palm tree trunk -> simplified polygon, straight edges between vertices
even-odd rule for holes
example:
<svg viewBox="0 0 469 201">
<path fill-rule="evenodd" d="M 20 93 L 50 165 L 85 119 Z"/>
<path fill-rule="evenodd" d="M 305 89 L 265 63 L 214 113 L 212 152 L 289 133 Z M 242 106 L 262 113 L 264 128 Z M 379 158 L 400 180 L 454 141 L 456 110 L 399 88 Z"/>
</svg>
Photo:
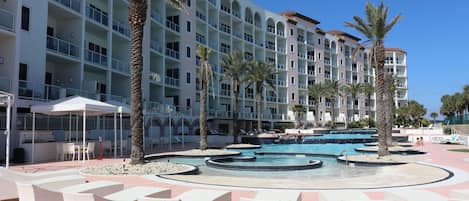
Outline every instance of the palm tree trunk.
<svg viewBox="0 0 469 201">
<path fill-rule="evenodd" d="M 371 127 L 372 122 L 371 107 L 371 94 L 368 94 L 368 125 L 370 129 Z"/>
<path fill-rule="evenodd" d="M 131 30 L 131 56 L 130 60 L 131 68 L 131 139 L 132 143 L 131 148 L 130 164 L 140 164 L 144 163 L 144 155 L 143 132 L 143 123 L 142 90 L 141 86 L 142 76 L 142 69 L 143 61 L 142 50 L 143 32 L 146 19 L 147 5 L 145 0 L 131 0 L 129 10 L 129 19 Z"/>
<path fill-rule="evenodd" d="M 389 153 L 386 141 L 386 120 L 385 116 L 386 116 L 385 110 L 386 104 L 383 98 L 385 94 L 386 89 L 384 76 L 385 76 L 384 62 L 385 60 L 385 53 L 383 43 L 384 41 L 378 40 L 375 45 L 374 53 L 376 54 L 374 59 L 376 68 L 375 72 L 376 92 L 376 102 L 377 106 L 376 111 L 378 135 L 378 146 L 379 144 L 378 153 L 379 158 L 383 156 L 389 155 Z"/>
<path fill-rule="evenodd" d="M 262 130 L 262 116 L 261 118 L 262 112 L 262 83 L 256 83 L 256 91 L 257 109 L 257 128 L 258 132 L 261 132 Z"/>
<path fill-rule="evenodd" d="M 238 101 L 239 91 L 234 91 L 233 111 L 233 142 L 234 144 L 238 144 L 239 143 L 238 136 L 238 129 L 239 131 L 238 124 Z"/>
<path fill-rule="evenodd" d="M 385 90 L 386 88 L 385 100 L 386 108 L 385 106 L 386 120 L 386 142 L 387 146 L 392 146 L 393 142 L 392 135 L 392 127 L 394 118 L 394 94 L 392 90 L 391 91 L 392 85 L 392 79 L 391 75 L 387 74 L 385 74 Z"/>
<path fill-rule="evenodd" d="M 200 94 L 200 112 L 199 116 L 200 142 L 199 146 L 200 150 L 205 150 L 208 148 L 207 137 L 207 133 L 206 106 L 206 102 L 207 94 L 206 96 L 207 90 L 207 81 L 205 76 L 201 75 L 200 83 L 201 87 Z M 202 69 L 201 72 L 202 74 Z"/>
<path fill-rule="evenodd" d="M 319 98 L 319 96 L 315 101 L 315 119 L 316 127 L 320 127 L 319 124 L 319 100 L 318 102 Z"/>
<path fill-rule="evenodd" d="M 356 112 L 355 103 L 356 96 L 354 95 L 352 95 L 352 120 L 355 121 L 355 116 L 354 116 Z"/>
<path fill-rule="evenodd" d="M 334 105 L 335 101 L 335 98 L 333 97 L 331 97 L 331 117 L 332 115 L 331 120 L 331 124 L 332 122 L 331 127 L 334 128 L 335 128 L 335 103 Z"/>
</svg>

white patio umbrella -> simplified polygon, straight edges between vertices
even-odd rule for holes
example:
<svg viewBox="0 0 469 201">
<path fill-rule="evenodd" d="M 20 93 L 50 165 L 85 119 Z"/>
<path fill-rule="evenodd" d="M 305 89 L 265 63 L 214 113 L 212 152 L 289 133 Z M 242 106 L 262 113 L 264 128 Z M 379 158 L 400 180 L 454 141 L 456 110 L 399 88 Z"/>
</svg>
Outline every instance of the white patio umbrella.
<svg viewBox="0 0 469 201">
<path fill-rule="evenodd" d="M 122 158 L 123 154 L 123 144 L 122 146 L 123 138 L 123 114 L 130 114 L 131 112 L 130 105 L 125 104 L 116 102 L 114 101 L 108 101 L 107 103 L 118 106 L 117 107 L 118 113 L 119 113 L 120 125 L 120 155 Z M 117 147 L 115 145 L 114 147 L 114 157 L 116 157 L 116 156 L 117 150 L 116 152 Z M 114 125 L 116 129 L 116 127 L 116 123 L 117 125 L 116 118 L 114 120 Z M 115 130 L 114 131 L 115 140 L 116 138 L 117 133 L 115 128 Z M 115 143 L 116 145 L 116 140 Z"/>
<path fill-rule="evenodd" d="M 5 132 L 6 138 L 6 148 L 5 167 L 8 168 L 9 166 L 9 162 L 10 144 L 10 135 L 11 115 L 11 108 L 13 104 L 14 97 L 13 94 L 8 93 L 1 91 L 0 92 L 0 106 L 6 106 L 6 128 Z"/>
<path fill-rule="evenodd" d="M 35 141 L 35 119 L 36 113 L 44 114 L 49 115 L 68 115 L 72 114 L 77 115 L 83 115 L 83 147 L 87 146 L 86 145 L 86 116 L 97 116 L 107 114 L 116 114 L 118 111 L 116 106 L 106 103 L 78 96 L 73 96 L 46 103 L 31 106 L 31 111 L 33 114 L 33 125 L 32 148 L 32 161 L 34 164 L 34 155 L 35 149 L 34 145 Z M 85 152 L 83 152 L 83 162 L 85 158 Z"/>
</svg>

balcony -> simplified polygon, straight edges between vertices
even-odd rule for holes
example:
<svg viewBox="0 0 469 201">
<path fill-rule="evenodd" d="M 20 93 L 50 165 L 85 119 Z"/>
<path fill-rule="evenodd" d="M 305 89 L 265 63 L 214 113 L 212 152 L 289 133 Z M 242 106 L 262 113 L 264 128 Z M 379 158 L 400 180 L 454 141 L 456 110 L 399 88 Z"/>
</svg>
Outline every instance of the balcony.
<svg viewBox="0 0 469 201">
<path fill-rule="evenodd" d="M 308 70 L 308 75 L 314 76 L 315 74 L 314 70 Z"/>
<path fill-rule="evenodd" d="M 245 22 L 250 23 L 248 24 L 253 24 L 253 18 L 251 17 L 245 17 Z"/>
<path fill-rule="evenodd" d="M 265 48 L 267 49 L 274 50 L 275 52 L 276 47 L 275 49 L 275 44 L 271 42 L 266 42 L 266 44 Z"/>
<path fill-rule="evenodd" d="M 229 7 L 230 6 L 223 5 L 223 3 L 220 7 L 221 10 L 227 13 L 231 13 L 231 11 Z"/>
<path fill-rule="evenodd" d="M 153 40 L 151 40 L 150 44 L 150 48 L 155 51 L 160 52 L 158 53 L 163 53 L 163 47 L 160 45 L 161 43 L 157 41 Z"/>
<path fill-rule="evenodd" d="M 230 34 L 231 34 L 231 27 L 227 25 L 223 24 L 220 24 L 220 31 Z"/>
<path fill-rule="evenodd" d="M 0 29 L 4 29 L 8 31 L 14 32 L 14 19 L 15 19 L 13 14 L 6 10 L 2 9 L 0 9 Z"/>
<path fill-rule="evenodd" d="M 209 24 L 210 25 L 214 28 L 216 29 L 218 27 L 216 19 L 212 18 L 208 18 L 208 22 Z"/>
<path fill-rule="evenodd" d="M 196 13 L 196 17 L 202 20 L 202 21 L 206 21 L 206 15 L 203 14 L 202 11 L 198 11 L 197 9 Z"/>
<path fill-rule="evenodd" d="M 314 41 L 312 40 L 308 40 L 306 41 L 308 45 L 314 46 Z"/>
<path fill-rule="evenodd" d="M 168 85 L 176 87 L 179 87 L 179 79 L 171 77 L 166 76 L 165 79 L 165 84 Z"/>
<path fill-rule="evenodd" d="M 104 67 L 106 67 L 108 63 L 108 59 L 107 55 L 103 55 L 99 53 L 93 51 L 87 50 L 85 52 L 85 60 L 91 63 L 103 66 Z"/>
<path fill-rule="evenodd" d="M 308 100 L 308 105 L 313 106 L 315 106 L 315 101 L 313 100 Z"/>
<path fill-rule="evenodd" d="M 284 96 L 280 97 L 278 97 L 278 102 L 281 103 L 287 103 L 287 98 Z"/>
<path fill-rule="evenodd" d="M 233 35 L 237 38 L 242 39 L 243 37 L 242 38 L 242 33 L 239 31 L 233 30 Z"/>
<path fill-rule="evenodd" d="M 151 18 L 156 21 L 162 24 L 163 23 L 163 19 L 162 15 L 158 12 L 154 10 L 151 10 Z"/>
<path fill-rule="evenodd" d="M 297 37 L 297 41 L 303 43 L 305 42 L 305 40 L 304 36 L 301 36 L 301 35 Z"/>
<path fill-rule="evenodd" d="M 277 47 L 277 51 L 282 53 L 286 53 L 286 49 L 283 47 Z"/>
<path fill-rule="evenodd" d="M 165 55 L 173 58 L 178 59 L 180 58 L 179 52 L 171 49 L 170 48 L 166 48 L 165 54 L 167 54 Z"/>
<path fill-rule="evenodd" d="M 277 80 L 277 85 L 280 86 L 286 86 L 286 81 L 282 80 Z"/>
<path fill-rule="evenodd" d="M 11 92 L 10 89 L 11 91 L 11 82 L 9 78 L 7 77 L 0 77 L 0 91 Z"/>
<path fill-rule="evenodd" d="M 306 54 L 304 53 L 299 52 L 298 55 L 299 58 L 304 59 L 306 58 Z"/>
<path fill-rule="evenodd" d="M 212 5 L 216 6 L 216 0 L 208 0 L 208 3 L 209 1 Z"/>
<path fill-rule="evenodd" d="M 275 34 L 276 32 L 275 31 L 275 27 L 269 26 L 267 28 L 267 32 L 270 33 Z"/>
<path fill-rule="evenodd" d="M 241 19 L 241 15 L 239 11 L 237 11 L 233 10 L 232 14 L 234 14 L 232 15 L 239 19 Z"/>
<path fill-rule="evenodd" d="M 254 97 L 253 93 L 247 93 L 246 95 L 245 93 L 245 98 L 248 99 L 254 99 Z"/>
<path fill-rule="evenodd" d="M 285 36 L 285 33 L 282 31 L 277 31 L 277 35 L 279 36 L 283 36 L 281 37 Z"/>
<path fill-rule="evenodd" d="M 302 74 L 306 74 L 306 72 L 305 68 L 298 68 L 298 72 Z"/>
<path fill-rule="evenodd" d="M 299 89 L 307 89 L 307 85 L 305 84 L 299 84 L 298 83 Z"/>
<path fill-rule="evenodd" d="M 314 61 L 314 55 L 307 55 L 307 59 L 311 61 Z"/>
<path fill-rule="evenodd" d="M 88 4 L 86 7 L 86 16 L 90 19 L 96 22 L 105 26 L 108 26 L 108 16 L 106 12 L 102 11 L 94 6 L 95 5 Z"/>
<path fill-rule="evenodd" d="M 221 89 L 220 92 L 221 97 L 222 96 L 226 96 L 230 97 L 231 95 L 231 91 L 227 89 Z"/>
<path fill-rule="evenodd" d="M 264 46 L 264 43 L 260 40 L 256 40 L 258 39 L 254 40 L 254 43 L 259 46 L 262 47 Z"/>
<path fill-rule="evenodd" d="M 131 34 L 131 31 L 129 25 L 118 20 L 114 19 L 113 22 L 113 30 L 114 30 L 121 34 L 130 38 Z"/>
<path fill-rule="evenodd" d="M 267 96 L 266 99 L 268 102 L 277 102 L 277 97 L 273 96 Z"/>
<path fill-rule="evenodd" d="M 113 69 L 124 74 L 129 74 L 130 72 L 130 63 L 121 61 L 117 59 L 113 58 L 112 59 L 112 69 Z"/>
<path fill-rule="evenodd" d="M 220 52 L 225 53 L 227 54 L 231 52 L 231 49 L 229 47 L 221 46 L 220 47 Z"/>
<path fill-rule="evenodd" d="M 277 64 L 277 68 L 280 69 L 286 70 L 284 69 L 286 69 L 286 65 L 284 64 Z"/>
<path fill-rule="evenodd" d="M 54 0 L 64 6 L 73 10 L 79 13 L 81 12 L 81 0 Z"/>
<path fill-rule="evenodd" d="M 299 104 L 304 105 L 306 105 L 307 101 L 304 99 L 299 99 Z"/>
<path fill-rule="evenodd" d="M 55 37 L 49 36 L 47 36 L 47 49 L 52 52 L 66 56 L 73 57 L 77 59 L 79 58 L 79 48 L 78 46 L 66 41 Z"/>
<path fill-rule="evenodd" d="M 196 33 L 196 41 L 202 44 L 206 44 L 206 41 L 205 36 L 201 35 L 203 34 Z"/>
<path fill-rule="evenodd" d="M 176 32 L 180 32 L 180 29 L 179 24 L 174 23 L 173 21 L 167 20 L 166 21 L 166 27 Z"/>
</svg>

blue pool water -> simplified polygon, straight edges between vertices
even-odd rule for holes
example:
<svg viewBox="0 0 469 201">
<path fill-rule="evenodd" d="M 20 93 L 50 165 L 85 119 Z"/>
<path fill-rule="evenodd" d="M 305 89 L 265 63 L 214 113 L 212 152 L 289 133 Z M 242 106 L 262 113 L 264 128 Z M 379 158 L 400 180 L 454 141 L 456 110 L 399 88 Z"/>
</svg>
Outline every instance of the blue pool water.
<svg viewBox="0 0 469 201">
<path fill-rule="evenodd" d="M 372 138 L 372 134 L 324 134 L 326 135 L 318 136 L 306 136 L 303 138 L 308 139 L 367 139 Z"/>
<path fill-rule="evenodd" d="M 309 179 L 313 180 L 319 178 L 342 177 L 352 177 L 373 174 L 377 171 L 377 167 L 361 167 L 351 168 L 337 162 L 335 157 L 325 157 L 298 155 L 255 155 L 254 152 L 278 152 L 301 153 L 330 154 L 335 155 L 340 155 L 343 151 L 348 155 L 352 155 L 361 154 L 354 151 L 354 148 L 363 147 L 363 144 L 264 144 L 261 149 L 238 150 L 234 150 L 242 153 L 243 156 L 256 156 L 256 161 L 244 162 L 240 161 L 228 162 L 233 165 L 251 165 L 255 166 L 274 165 L 296 165 L 305 164 L 312 160 L 322 160 L 323 166 L 317 169 L 290 171 L 250 171 L 228 170 L 206 167 L 204 158 L 193 158 L 175 157 L 160 159 L 162 161 L 167 161 L 198 166 L 201 174 L 211 176 L 222 176 L 245 177 L 293 179 Z"/>
</svg>

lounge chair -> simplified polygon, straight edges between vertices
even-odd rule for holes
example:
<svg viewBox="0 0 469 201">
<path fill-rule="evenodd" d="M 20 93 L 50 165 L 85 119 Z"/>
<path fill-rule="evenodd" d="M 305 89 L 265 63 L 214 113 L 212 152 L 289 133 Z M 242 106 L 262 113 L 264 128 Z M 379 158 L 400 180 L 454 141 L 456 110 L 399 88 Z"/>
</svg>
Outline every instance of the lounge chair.
<svg viewBox="0 0 469 201">
<path fill-rule="evenodd" d="M 87 180 L 83 177 L 78 175 L 71 175 L 67 176 L 54 177 L 43 179 L 26 182 L 17 182 L 18 185 L 18 183 L 22 183 L 33 184 L 42 188 L 55 190 L 56 189 L 60 189 L 66 187 L 85 183 L 86 181 Z"/>
<path fill-rule="evenodd" d="M 139 187 L 135 187 L 127 189 L 105 196 L 104 198 L 108 200 L 117 201 L 135 201 L 139 198 L 141 197 L 160 198 L 170 198 L 171 194 L 171 189 L 153 187 L 137 186 Z"/>
<path fill-rule="evenodd" d="M 121 191 L 124 189 L 124 185 L 121 183 L 109 181 L 95 181 L 97 182 L 93 182 L 76 185 L 63 188 L 59 190 L 60 192 L 73 193 L 89 193 L 93 194 L 97 196 L 103 197 L 116 192 Z"/>
<path fill-rule="evenodd" d="M 367 195 L 362 192 L 352 191 L 325 191 L 319 193 L 319 201 L 352 201 L 350 200 L 357 201 L 371 201 Z"/>
<path fill-rule="evenodd" d="M 457 190 L 451 190 L 450 192 L 450 196 L 451 200 L 458 201 L 460 201 L 469 200 L 469 189 L 459 189 Z"/>
<path fill-rule="evenodd" d="M 231 201 L 231 192 L 227 191 L 215 190 L 210 190 L 194 189 L 196 190 L 192 190 L 185 192 L 178 196 L 174 198 L 153 198 L 147 197 L 139 198 L 138 201 Z"/>
<path fill-rule="evenodd" d="M 240 201 L 301 201 L 302 197 L 301 198 L 301 193 L 296 191 L 260 191 L 256 194 L 255 198 L 240 198 Z"/>
<path fill-rule="evenodd" d="M 386 200 L 393 201 L 415 201 L 419 200 L 430 201 L 448 201 L 448 198 L 445 197 L 441 195 L 430 191 L 422 190 L 395 190 L 393 191 L 385 192 L 384 197 Z"/>
<path fill-rule="evenodd" d="M 13 171 L 2 167 L 0 167 L 0 176 L 2 176 L 2 178 L 7 178 L 11 180 L 17 180 L 15 181 L 21 180 L 25 180 L 25 181 L 41 179 L 59 176 L 74 175 L 79 175 L 79 170 L 77 169 L 72 169 L 62 170 L 52 171 L 37 173 L 25 173 Z"/>
<path fill-rule="evenodd" d="M 63 199 L 62 193 L 42 188 L 36 185 L 25 183 L 18 183 L 16 184 L 18 191 L 18 195 L 19 201 L 62 201 Z"/>
</svg>

